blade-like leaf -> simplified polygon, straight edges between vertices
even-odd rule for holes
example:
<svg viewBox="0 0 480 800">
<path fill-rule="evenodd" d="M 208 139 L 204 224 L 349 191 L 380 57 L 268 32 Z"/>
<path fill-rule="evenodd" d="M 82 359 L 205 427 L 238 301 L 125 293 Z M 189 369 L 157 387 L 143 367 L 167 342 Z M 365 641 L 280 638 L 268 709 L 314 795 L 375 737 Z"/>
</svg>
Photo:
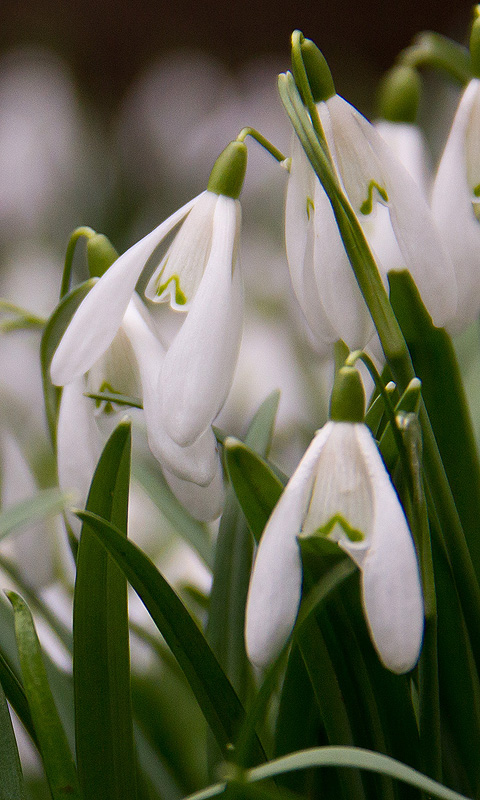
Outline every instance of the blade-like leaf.
<svg viewBox="0 0 480 800">
<path fill-rule="evenodd" d="M 250 528 L 257 542 L 258 542 L 268 519 L 283 490 L 283 484 L 263 459 L 244 443 L 232 437 L 227 437 L 224 444 L 225 460 L 229 476 L 241 507 Z"/>
<path fill-rule="evenodd" d="M 214 570 L 207 628 L 207 638 L 219 662 L 242 701 L 246 700 L 252 687 L 251 670 L 245 648 L 244 634 L 246 601 L 251 570 L 254 541 L 234 491 L 230 485 L 227 494 L 226 502 L 219 529 L 216 545 Z M 269 450 L 273 433 L 274 422 L 279 400 L 279 392 L 273 392 L 261 405 L 251 421 L 246 437 L 247 444 L 251 450 L 265 456 Z"/>
<path fill-rule="evenodd" d="M 268 778 L 272 778 L 287 772 L 306 769 L 314 767 L 340 767 L 364 769 L 394 778 L 420 790 L 441 800 L 470 800 L 469 798 L 440 784 L 417 771 L 390 757 L 360 748 L 348 747 L 335 747 L 327 746 L 296 752 L 246 771 L 243 777 L 248 782 L 254 782 Z M 204 790 L 189 796 L 186 800 L 207 800 L 222 793 L 225 788 L 225 782 L 208 787 Z"/>
<path fill-rule="evenodd" d="M 66 505 L 71 502 L 71 497 L 57 489 L 46 489 L 41 491 L 33 497 L 22 501 L 8 508 L 0 513 L 0 540 L 18 528 L 23 528 L 32 523 L 61 512 L 65 509 Z"/>
<path fill-rule="evenodd" d="M 23 800 L 25 796 L 24 786 L 19 756 L 14 733 L 5 697 L 0 683 L 0 800 Z"/>
<path fill-rule="evenodd" d="M 80 781 L 86 797 L 100 797 L 104 800 L 133 800 L 136 796 L 136 773 L 130 691 L 130 675 L 126 579 L 122 572 L 108 555 L 88 525 L 84 523 L 79 546 L 74 601 L 74 671 L 77 761 Z M 105 447 L 95 472 L 87 502 L 87 509 L 111 520 L 126 537 L 130 467 L 130 424 L 122 421 L 111 436 Z"/>
<path fill-rule="evenodd" d="M 34 742 L 39 746 L 31 717 L 30 710 L 26 696 L 23 687 L 0 651 L 0 683 L 10 704 L 28 732 Z"/>
<path fill-rule="evenodd" d="M 41 342 L 40 351 L 43 387 L 47 420 L 52 442 L 56 440 L 56 424 L 58 405 L 60 400 L 61 390 L 53 385 L 50 379 L 49 368 L 55 351 L 74 313 L 88 292 L 94 284 L 94 280 L 90 279 L 75 288 L 61 301 L 46 324 Z"/>
<path fill-rule="evenodd" d="M 73 759 L 64 730 L 61 723 L 50 688 L 38 638 L 30 611 L 20 596 L 10 591 L 8 595 L 14 609 L 15 629 L 23 681 L 35 729 L 46 774 L 52 795 L 53 800 L 64 800 L 66 796 L 79 800 L 81 794 Z"/>
<path fill-rule="evenodd" d="M 94 531 L 116 561 L 143 602 L 162 635 L 178 661 L 221 748 L 226 755 L 228 751 L 228 745 L 234 741 L 245 716 L 243 707 L 201 632 L 180 599 L 146 555 L 107 521 L 87 511 L 77 511 L 79 518 L 88 523 L 90 529 Z M 259 742 L 254 742 L 254 758 L 262 762 L 265 758 Z"/>
</svg>

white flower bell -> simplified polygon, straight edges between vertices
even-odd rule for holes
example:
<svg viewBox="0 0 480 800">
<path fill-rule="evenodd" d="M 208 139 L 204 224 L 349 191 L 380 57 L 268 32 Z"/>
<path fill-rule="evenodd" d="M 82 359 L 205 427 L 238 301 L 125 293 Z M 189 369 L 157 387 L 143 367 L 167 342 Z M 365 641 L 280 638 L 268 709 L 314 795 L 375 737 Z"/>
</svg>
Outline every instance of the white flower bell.
<svg viewBox="0 0 480 800">
<path fill-rule="evenodd" d="M 243 311 L 243 288 L 238 261 L 238 243 L 241 215 L 238 198 L 246 169 L 246 146 L 238 141 L 229 144 L 213 168 L 207 190 L 186 205 L 116 260 L 89 293 L 76 311 L 53 357 L 51 368 L 52 382 L 63 386 L 89 371 L 108 350 L 121 326 L 133 324 L 134 335 L 129 337 L 140 372 L 149 444 L 178 493 L 178 482 L 187 481 L 201 488 L 190 487 L 192 500 L 205 487 L 215 482 L 215 495 L 220 494 L 219 458 L 211 425 L 224 403 L 232 381 L 241 338 Z M 128 310 L 138 280 L 149 258 L 166 236 L 181 222 L 181 227 L 148 283 L 146 297 L 156 303 L 168 302 L 177 321 L 172 339 L 172 326 L 159 324 L 157 342 L 147 321 L 133 323 Z"/>
<path fill-rule="evenodd" d="M 421 190 L 390 149 L 378 131 L 354 108 L 336 93 L 329 72 L 323 86 L 315 85 L 320 92 L 317 107 L 336 174 L 364 231 L 385 284 L 389 269 L 408 269 L 436 325 L 443 325 L 456 311 L 456 285 L 452 266 Z M 306 318 L 317 337 L 327 345 L 342 338 L 351 349 L 365 348 L 375 331 L 344 247 L 328 197 L 310 165 L 299 140 L 295 137 L 286 200 L 286 235 L 287 255 L 294 288 Z"/>
<path fill-rule="evenodd" d="M 361 422 L 330 420 L 316 435 L 286 487 L 267 524 L 260 542 L 249 587 L 246 616 L 246 645 L 251 662 L 265 668 L 279 653 L 293 629 L 301 598 L 302 572 L 300 552 L 297 537 L 317 532 L 335 541 L 361 569 L 364 611 L 373 644 L 385 666 L 398 674 L 412 669 L 418 659 L 422 641 L 424 614 L 422 592 L 415 548 L 403 510 L 369 429 Z"/>
</svg>

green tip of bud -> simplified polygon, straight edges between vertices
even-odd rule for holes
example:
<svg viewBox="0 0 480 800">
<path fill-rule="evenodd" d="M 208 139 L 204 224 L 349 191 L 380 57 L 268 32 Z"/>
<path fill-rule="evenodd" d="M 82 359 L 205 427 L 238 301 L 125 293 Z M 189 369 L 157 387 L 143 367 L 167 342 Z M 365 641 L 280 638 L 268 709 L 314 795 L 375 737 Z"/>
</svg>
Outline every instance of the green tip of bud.
<svg viewBox="0 0 480 800">
<path fill-rule="evenodd" d="M 334 82 L 326 60 L 323 54 L 313 41 L 300 36 L 298 37 L 300 53 L 303 64 L 313 98 L 315 103 L 327 100 L 336 94 Z M 299 73 L 298 65 L 294 54 L 292 61 L 294 78 L 302 94 L 302 77 Z M 293 39 L 294 45 L 295 48 L 295 39 Z"/>
<path fill-rule="evenodd" d="M 242 189 L 246 171 L 247 161 L 247 148 L 244 142 L 238 141 L 231 141 L 217 159 L 211 172 L 207 188 L 211 192 L 229 197 L 233 199 L 238 199 Z"/>
<path fill-rule="evenodd" d="M 386 120 L 393 122 L 414 123 L 416 118 L 421 94 L 421 80 L 417 70 L 411 66 L 403 65 L 397 65 L 388 71 L 381 81 L 378 92 L 378 101 L 379 115 Z"/>
<path fill-rule="evenodd" d="M 336 374 L 330 402 L 330 419 L 334 421 L 355 423 L 364 421 L 365 405 L 365 394 L 363 384 L 360 375 L 355 367 L 347 366 L 343 366 Z"/>
<path fill-rule="evenodd" d="M 480 5 L 476 5 L 473 12 L 474 16 L 471 32 L 470 41 L 470 56 L 472 73 L 474 78 L 480 78 Z"/>
<path fill-rule="evenodd" d="M 97 233 L 87 240 L 87 258 L 90 277 L 101 277 L 116 260 L 119 255 L 107 237 L 102 234 Z"/>
</svg>

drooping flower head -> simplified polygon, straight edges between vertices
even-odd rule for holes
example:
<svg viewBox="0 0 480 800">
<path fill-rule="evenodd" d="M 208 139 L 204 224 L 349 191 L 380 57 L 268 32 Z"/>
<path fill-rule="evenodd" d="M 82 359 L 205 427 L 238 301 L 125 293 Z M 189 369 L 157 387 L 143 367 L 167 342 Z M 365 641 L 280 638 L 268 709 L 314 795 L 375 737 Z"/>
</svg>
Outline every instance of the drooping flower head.
<svg viewBox="0 0 480 800">
<path fill-rule="evenodd" d="M 211 174 L 207 190 L 186 205 L 116 260 L 95 285 L 75 313 L 53 357 L 51 368 L 52 382 L 63 386 L 90 370 L 109 348 L 121 326 L 129 323 L 128 308 L 138 280 L 149 258 L 163 240 L 177 225 L 182 225 L 147 285 L 147 299 L 159 303 L 169 303 L 173 313 L 180 316 L 172 339 L 171 326 L 159 331 L 159 342 L 152 346 L 152 325 L 135 325 L 135 334 L 130 338 L 139 370 L 150 447 L 174 482 L 185 480 L 203 488 L 215 480 L 218 489 L 218 454 L 211 424 L 223 405 L 230 387 L 240 344 L 243 313 L 243 289 L 238 260 L 238 243 L 241 214 L 238 197 L 242 187 L 246 164 L 246 146 L 238 141 L 231 143 L 217 161 Z M 143 339 L 143 348 L 135 344 Z"/>
<path fill-rule="evenodd" d="M 412 669 L 418 659 L 423 635 L 423 599 L 415 548 L 405 515 L 370 431 L 355 411 L 356 399 L 352 404 L 332 410 L 332 418 L 316 435 L 286 487 L 269 520 L 260 541 L 249 588 L 246 617 L 246 645 L 251 662 L 261 667 L 267 666 L 278 654 L 292 632 L 301 599 L 302 569 L 298 537 L 316 534 L 334 540 L 352 559 L 361 571 L 363 606 L 372 641 L 384 666 L 399 674 Z"/>
<path fill-rule="evenodd" d="M 322 147 L 327 149 L 332 168 L 362 227 L 385 284 L 389 269 L 407 269 L 411 274 L 436 325 L 442 325 L 453 316 L 456 308 L 456 286 L 452 265 L 443 245 L 422 192 L 375 128 L 354 108 L 336 93 L 322 54 L 322 75 L 313 84 L 317 109 L 325 137 Z M 351 349 L 366 347 L 373 334 L 373 324 L 357 283 L 341 238 L 328 196 L 315 174 L 299 140 L 295 136 L 286 198 L 286 235 L 287 255 L 294 288 L 307 320 L 319 339 L 327 344 L 342 338 Z"/>
</svg>

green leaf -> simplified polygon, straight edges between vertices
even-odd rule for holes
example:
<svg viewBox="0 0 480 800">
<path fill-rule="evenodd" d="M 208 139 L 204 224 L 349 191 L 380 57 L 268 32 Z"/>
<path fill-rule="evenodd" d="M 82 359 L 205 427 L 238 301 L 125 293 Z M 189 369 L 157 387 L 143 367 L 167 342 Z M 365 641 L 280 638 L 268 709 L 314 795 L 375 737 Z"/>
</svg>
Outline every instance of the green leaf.
<svg viewBox="0 0 480 800">
<path fill-rule="evenodd" d="M 229 477 L 232 483 L 236 495 L 249 526 L 249 527 L 258 543 L 265 526 L 283 490 L 283 484 L 270 468 L 264 459 L 241 441 L 232 437 L 227 437 L 224 444 L 225 461 Z"/>
<path fill-rule="evenodd" d="M 217 539 L 207 629 L 207 638 L 219 662 L 242 701 L 246 701 L 251 687 L 251 668 L 246 654 L 244 636 L 246 600 L 250 576 L 254 541 L 231 485 L 227 492 L 226 501 Z M 262 404 L 256 413 L 249 427 L 246 437 L 247 444 L 259 454 L 266 455 L 270 447 L 275 417 L 279 400 L 279 392 L 273 392 Z"/>
<path fill-rule="evenodd" d="M 268 778 L 272 778 L 287 772 L 306 769 L 314 767 L 340 767 L 364 769 L 387 776 L 406 783 L 441 800 L 470 800 L 469 798 L 444 786 L 415 770 L 388 756 L 370 751 L 362 748 L 348 747 L 332 747 L 328 746 L 308 749 L 290 754 L 244 772 L 243 778 L 248 782 L 254 782 Z M 219 783 L 211 786 L 190 796 L 184 800 L 205 800 L 218 795 L 224 791 L 225 783 Z"/>
<path fill-rule="evenodd" d="M 455 353 L 450 337 L 445 330 L 434 326 L 409 273 L 389 273 L 391 300 L 409 348 L 416 373 L 422 382 L 422 394 L 428 413 L 465 535 L 477 578 L 480 582 L 480 538 L 478 534 L 478 521 L 480 517 L 480 463 L 471 418 Z"/>
<path fill-rule="evenodd" d="M 153 502 L 182 537 L 197 553 L 210 570 L 213 566 L 213 552 L 210 534 L 206 525 L 197 521 L 190 516 L 171 491 L 155 461 L 155 467 L 152 462 L 135 463 L 132 472 L 134 478 L 141 486 Z"/>
<path fill-rule="evenodd" d="M 78 554 L 73 617 L 74 647 L 74 680 L 76 723 L 76 746 L 79 777 L 85 796 L 105 800 L 133 800 L 136 796 L 136 772 L 130 690 L 130 667 L 126 579 L 122 572 L 110 557 L 87 523 L 83 525 Z M 94 475 L 86 508 L 112 522 L 125 538 L 127 527 L 131 435 L 129 422 L 122 422 L 113 433 L 105 446 Z"/>
<path fill-rule="evenodd" d="M 90 279 L 79 285 L 63 298 L 47 322 L 42 338 L 40 347 L 41 369 L 47 421 L 52 442 L 56 442 L 56 422 L 61 393 L 61 389 L 52 385 L 50 378 L 49 369 L 55 351 L 75 311 L 94 284 L 96 280 Z"/>
<path fill-rule="evenodd" d="M 31 613 L 21 597 L 14 592 L 9 592 L 8 596 L 13 607 L 15 622 L 15 630 L 21 667 L 23 682 L 40 748 L 42 758 L 53 800 L 63 800 L 67 797 L 80 799 L 81 795 L 73 759 L 64 730 L 61 723 L 50 688 L 39 642 Z"/>
<path fill-rule="evenodd" d="M 1 512 L 0 513 L 0 540 L 16 529 L 21 528 L 45 518 L 62 512 L 71 501 L 72 498 L 63 492 L 57 489 L 46 489 L 41 491 L 33 497 L 18 503 Z"/>
<path fill-rule="evenodd" d="M 28 703 L 23 687 L 14 672 L 0 651 L 0 684 L 3 688 L 9 703 L 12 707 L 32 739 L 38 747 L 38 743 L 32 720 Z"/>
<path fill-rule="evenodd" d="M 235 739 L 245 716 L 244 710 L 234 690 L 222 670 L 199 628 L 179 598 L 148 557 L 109 522 L 87 511 L 78 511 L 77 514 L 99 538 L 120 567 L 148 610 L 152 618 L 181 667 L 209 725 L 225 755 L 228 751 L 228 747 Z M 265 758 L 259 742 L 255 742 L 255 757 L 259 762 Z"/>
<path fill-rule="evenodd" d="M 6 700 L 0 682 L 0 800 L 24 800 L 25 796 L 24 786 L 20 761 L 14 733 Z"/>
</svg>

